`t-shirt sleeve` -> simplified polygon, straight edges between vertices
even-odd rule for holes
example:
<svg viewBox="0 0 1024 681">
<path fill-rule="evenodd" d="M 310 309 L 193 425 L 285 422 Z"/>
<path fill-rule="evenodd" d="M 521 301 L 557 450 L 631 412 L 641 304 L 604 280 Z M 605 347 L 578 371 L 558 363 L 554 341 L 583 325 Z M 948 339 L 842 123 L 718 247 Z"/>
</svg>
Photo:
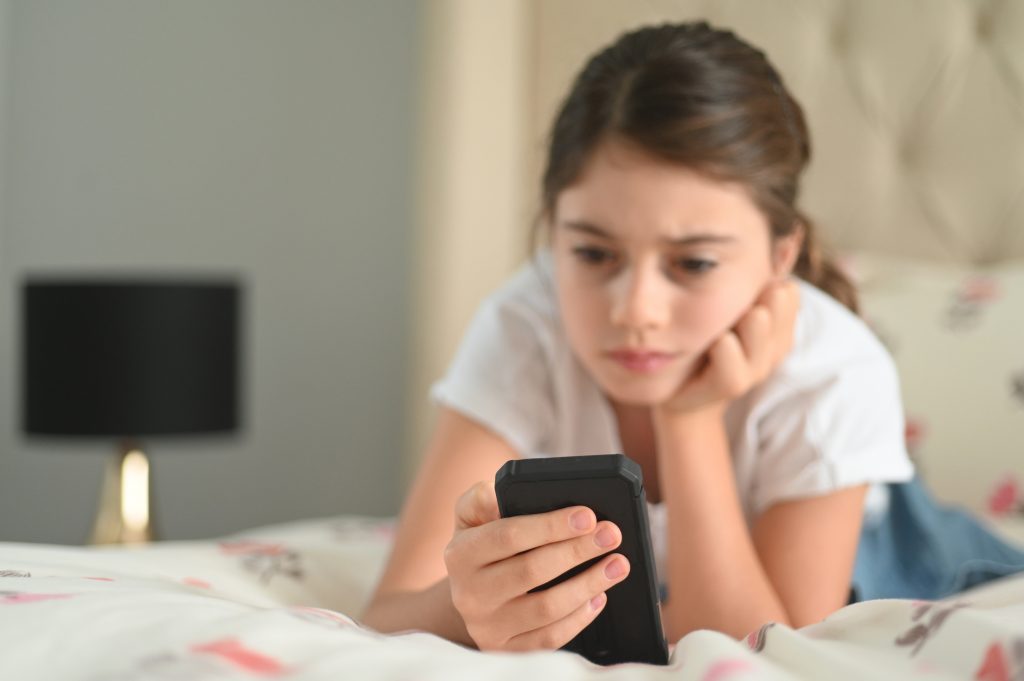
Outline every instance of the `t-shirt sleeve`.
<svg viewBox="0 0 1024 681">
<path fill-rule="evenodd" d="M 485 426 L 508 442 L 522 457 L 534 455 L 547 439 L 554 422 L 550 374 L 542 340 L 543 323 L 531 309 L 492 298 L 484 302 L 472 320 L 444 377 L 432 386 L 430 393 L 435 402 L 455 410 Z"/>
<path fill-rule="evenodd" d="M 880 355 L 849 364 L 804 389 L 796 391 L 766 413 L 758 427 L 760 445 L 755 482 L 753 511 L 756 516 L 780 501 L 821 495 L 841 488 L 867 483 L 907 481 L 913 476 L 913 467 L 905 449 L 904 418 L 896 369 L 887 355 Z"/>
</svg>

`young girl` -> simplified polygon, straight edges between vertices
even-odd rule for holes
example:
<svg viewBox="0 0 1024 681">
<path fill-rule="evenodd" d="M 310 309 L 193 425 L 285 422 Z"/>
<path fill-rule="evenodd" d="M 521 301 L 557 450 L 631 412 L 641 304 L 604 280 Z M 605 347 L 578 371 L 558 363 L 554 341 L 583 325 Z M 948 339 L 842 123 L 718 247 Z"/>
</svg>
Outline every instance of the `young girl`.
<svg viewBox="0 0 1024 681">
<path fill-rule="evenodd" d="M 803 113 L 763 54 L 726 31 L 695 23 L 644 28 L 624 35 L 592 58 L 577 78 L 554 123 L 543 184 L 544 248 L 480 307 L 445 378 L 431 392 L 440 408 L 436 432 L 401 517 L 393 552 L 362 621 L 382 631 L 420 628 L 484 650 L 560 648 L 603 609 L 606 591 L 628 575 L 619 529 L 582 507 L 500 520 L 493 488 L 494 473 L 509 458 L 625 452 L 643 468 L 659 578 L 668 593 L 661 610 L 670 642 L 699 627 L 741 636 L 770 620 L 798 627 L 820 620 L 855 597 L 933 597 L 1024 565 L 1024 558 L 967 523 L 966 530 L 1003 569 L 964 575 L 961 553 L 943 554 L 931 572 L 918 570 L 900 547 L 946 546 L 929 533 L 942 514 L 915 485 L 885 484 L 911 481 L 897 376 L 891 358 L 857 316 L 853 287 L 817 246 L 813 225 L 796 207 L 799 177 L 811 154 Z M 587 571 L 545 591 L 529 592 L 581 562 L 608 553 Z"/>
</svg>

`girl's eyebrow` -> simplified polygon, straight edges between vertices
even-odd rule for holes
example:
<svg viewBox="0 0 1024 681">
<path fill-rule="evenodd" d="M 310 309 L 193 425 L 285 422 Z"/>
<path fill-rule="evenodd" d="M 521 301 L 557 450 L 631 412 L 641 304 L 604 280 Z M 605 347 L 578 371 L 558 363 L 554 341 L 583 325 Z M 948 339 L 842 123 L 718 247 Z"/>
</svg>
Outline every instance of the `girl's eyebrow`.
<svg viewBox="0 0 1024 681">
<path fill-rule="evenodd" d="M 729 243 L 737 241 L 734 236 L 706 232 L 704 233 L 696 233 L 676 238 L 663 238 L 662 241 L 672 246 L 687 246 L 706 243 Z M 615 240 L 615 236 L 607 231 L 587 221 L 571 220 L 565 220 L 561 222 L 566 228 L 606 239 Z"/>
</svg>

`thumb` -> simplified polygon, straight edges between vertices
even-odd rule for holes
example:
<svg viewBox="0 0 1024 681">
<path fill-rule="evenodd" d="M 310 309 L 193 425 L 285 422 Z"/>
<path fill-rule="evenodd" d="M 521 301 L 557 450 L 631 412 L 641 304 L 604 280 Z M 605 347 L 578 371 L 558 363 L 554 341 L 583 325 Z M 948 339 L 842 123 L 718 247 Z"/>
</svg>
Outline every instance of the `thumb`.
<svg viewBox="0 0 1024 681">
<path fill-rule="evenodd" d="M 500 517 L 493 481 L 484 480 L 476 483 L 463 494 L 456 503 L 455 512 L 455 521 L 456 529 L 465 529 L 482 525 L 499 519 Z"/>
</svg>

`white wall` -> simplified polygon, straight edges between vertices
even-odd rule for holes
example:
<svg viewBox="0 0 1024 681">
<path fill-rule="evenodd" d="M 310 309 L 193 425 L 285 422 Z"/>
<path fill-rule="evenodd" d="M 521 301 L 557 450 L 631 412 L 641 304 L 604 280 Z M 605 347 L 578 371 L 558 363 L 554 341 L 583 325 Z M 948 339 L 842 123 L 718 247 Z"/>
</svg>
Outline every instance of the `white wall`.
<svg viewBox="0 0 1024 681">
<path fill-rule="evenodd" d="M 8 269 L 6 179 L 7 158 L 6 147 L 8 128 L 6 124 L 8 108 L 9 74 L 11 43 L 10 20 L 11 0 L 0 0 L 0 437 L 0 489 L 13 484 L 5 482 L 14 466 L 10 463 L 13 453 L 10 446 L 13 414 L 10 396 L 14 389 L 12 331 L 14 324 L 12 301 L 14 297 Z M 3 500 L 7 495 L 0 492 L 0 517 L 9 515 L 17 509 L 8 507 Z"/>
<path fill-rule="evenodd" d="M 417 238 L 413 301 L 413 331 L 409 400 L 410 435 L 404 480 L 408 481 L 417 470 L 432 426 L 434 412 L 425 399 L 431 383 L 443 374 L 476 307 L 524 258 L 528 249 L 528 225 L 536 209 L 537 181 L 527 174 L 526 158 L 544 146 L 542 141 L 527 138 L 529 115 L 527 97 L 532 53 L 527 38 L 535 9 L 528 0 L 429 0 L 424 5 L 421 117 L 418 125 Z"/>
<path fill-rule="evenodd" d="M 412 255 L 414 124 L 417 103 L 418 4 L 410 0 L 217 0 L 0 0 L 0 84 L 0 201 L 0 540 L 77 543 L 87 536 L 110 443 L 25 439 L 18 425 L 16 293 L 26 272 L 67 269 L 230 270 L 247 279 L 247 388 L 242 435 L 214 440 L 152 440 L 157 520 L 165 538 L 205 537 L 269 522 L 340 513 L 392 514 L 398 507 L 404 443 Z"/>
</svg>

